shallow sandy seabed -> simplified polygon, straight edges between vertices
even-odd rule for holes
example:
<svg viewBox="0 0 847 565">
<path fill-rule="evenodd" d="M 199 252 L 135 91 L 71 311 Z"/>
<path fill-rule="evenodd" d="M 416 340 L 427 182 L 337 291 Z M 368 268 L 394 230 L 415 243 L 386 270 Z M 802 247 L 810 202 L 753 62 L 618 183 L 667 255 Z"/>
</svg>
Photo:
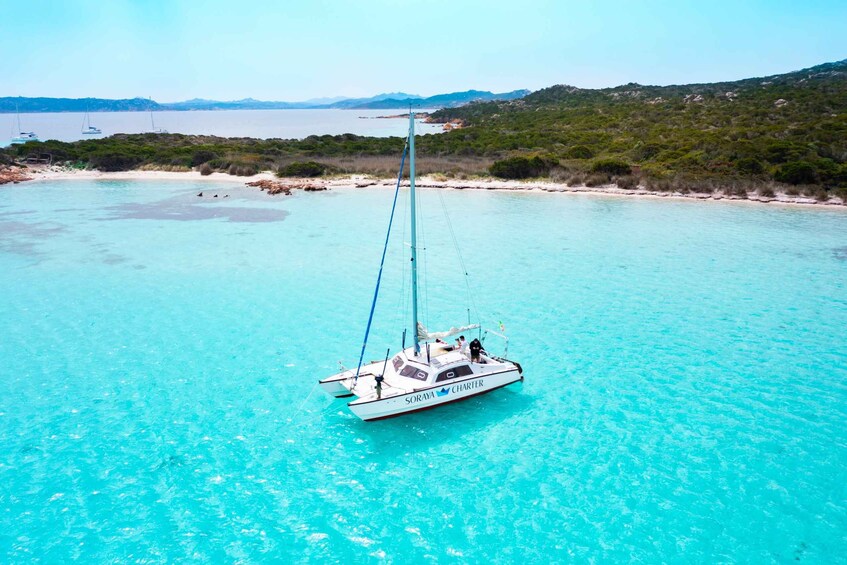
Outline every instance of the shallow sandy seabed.
<svg viewBox="0 0 847 565">
<path fill-rule="evenodd" d="M 840 198 L 834 197 L 824 203 L 802 195 L 794 196 L 778 192 L 773 198 L 751 194 L 746 198 L 726 195 L 722 192 L 708 193 L 688 193 L 651 191 L 641 187 L 634 189 L 622 189 L 614 185 L 591 187 L 583 186 L 569 186 L 561 183 L 533 181 L 529 182 L 487 179 L 481 180 L 439 180 L 425 176 L 418 179 L 416 186 L 422 188 L 528 191 L 541 191 L 555 193 L 565 193 L 611 195 L 628 197 L 677 198 L 718 201 L 723 200 L 746 202 L 841 207 L 845 204 Z M 203 176 L 197 171 L 180 172 L 158 171 L 138 171 L 104 172 L 93 170 L 81 170 L 56 167 L 30 167 L 29 171 L 34 181 L 80 179 L 123 180 L 206 180 L 220 182 L 246 183 L 258 180 L 272 180 L 285 184 L 289 182 L 296 184 L 306 181 L 313 184 L 321 184 L 329 189 L 358 188 L 370 186 L 377 187 L 393 187 L 396 181 L 392 179 L 378 179 L 365 175 L 354 175 L 324 179 L 280 179 L 270 172 L 263 172 L 250 176 L 235 176 L 218 172 Z"/>
</svg>

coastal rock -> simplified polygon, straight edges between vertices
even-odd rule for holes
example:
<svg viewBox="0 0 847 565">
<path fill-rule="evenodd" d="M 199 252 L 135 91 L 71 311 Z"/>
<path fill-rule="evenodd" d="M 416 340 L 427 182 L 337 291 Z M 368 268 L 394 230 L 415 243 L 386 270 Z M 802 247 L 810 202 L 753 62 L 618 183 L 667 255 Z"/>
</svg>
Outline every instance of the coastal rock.
<svg viewBox="0 0 847 565">
<path fill-rule="evenodd" d="M 462 128 L 465 126 L 465 122 L 461 119 L 454 119 L 445 123 L 442 128 L 444 132 Z"/>
<path fill-rule="evenodd" d="M 246 183 L 246 185 L 252 187 L 257 187 L 262 191 L 266 191 L 270 195 L 283 194 L 287 196 L 292 194 L 292 190 L 299 189 L 306 191 L 319 191 L 328 190 L 324 183 L 303 180 L 283 181 L 264 179 Z"/>
<path fill-rule="evenodd" d="M 784 106 L 788 104 L 788 101 L 780 98 L 781 99 L 776 100 L 774 104 L 777 108 Z"/>
<path fill-rule="evenodd" d="M 0 167 L 0 185 L 11 183 L 17 183 L 32 180 L 32 177 L 28 175 L 24 169 L 9 167 Z"/>
</svg>

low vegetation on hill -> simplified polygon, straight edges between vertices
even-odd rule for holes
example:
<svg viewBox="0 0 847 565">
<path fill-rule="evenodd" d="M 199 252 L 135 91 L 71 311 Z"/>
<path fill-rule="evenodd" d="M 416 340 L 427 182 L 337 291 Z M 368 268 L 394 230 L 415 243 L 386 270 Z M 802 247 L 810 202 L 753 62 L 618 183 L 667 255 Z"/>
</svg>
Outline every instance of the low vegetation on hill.
<svg viewBox="0 0 847 565">
<path fill-rule="evenodd" d="M 462 107 L 439 110 L 431 116 L 435 121 L 461 123 L 465 126 L 443 134 L 421 136 L 416 143 L 423 173 L 438 172 L 450 175 L 489 174 L 503 178 L 546 177 L 571 184 L 617 184 L 628 189 L 642 184 L 658 190 L 758 190 L 763 193 L 777 188 L 811 194 L 824 199 L 831 195 L 847 196 L 847 60 L 782 75 L 722 83 L 661 87 L 630 84 L 598 91 L 559 85 L 535 92 L 517 100 L 473 103 Z M 311 136 L 301 140 L 226 138 L 172 134 L 117 135 L 97 140 L 32 142 L 4 150 L 9 157 L 19 158 L 32 153 L 50 153 L 54 160 L 110 171 L 143 167 L 188 168 L 243 174 L 270 169 L 286 176 L 358 172 L 378 174 L 392 173 L 404 141 L 399 138 L 371 138 L 354 135 Z"/>
<path fill-rule="evenodd" d="M 847 185 L 847 60 L 783 75 L 724 83 L 658 87 L 630 84 L 608 89 L 590 90 L 556 85 L 514 101 L 482 103 L 435 112 L 432 119 L 444 122 L 459 120 L 469 126 L 428 143 L 429 151 L 474 154 L 502 153 L 528 159 L 538 156 L 548 161 L 557 161 L 564 175 L 598 171 L 598 163 L 613 160 L 631 166 L 645 181 L 683 186 L 700 181 L 705 185 L 745 182 L 761 185 L 773 181 L 790 185 L 837 191 Z M 627 174 L 621 170 L 602 170 L 611 177 Z"/>
</svg>

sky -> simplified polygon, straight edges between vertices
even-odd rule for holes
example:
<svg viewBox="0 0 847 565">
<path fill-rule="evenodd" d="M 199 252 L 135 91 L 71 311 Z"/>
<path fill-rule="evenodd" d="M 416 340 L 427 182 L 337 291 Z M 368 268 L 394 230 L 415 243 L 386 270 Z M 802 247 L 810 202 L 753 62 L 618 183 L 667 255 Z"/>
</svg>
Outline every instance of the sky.
<svg viewBox="0 0 847 565">
<path fill-rule="evenodd" d="M 568 84 L 590 89 L 634 82 L 659 85 L 730 80 L 787 72 L 847 58 L 847 0 L 639 0 L 484 0 L 239 0 L 0 0 L 0 96 L 133 98 L 150 97 L 162 103 L 196 98 L 235 100 L 250 97 L 262 100 L 295 101 L 334 96 L 361 97 L 400 91 L 424 96 L 473 89 L 501 92 Z"/>
</svg>

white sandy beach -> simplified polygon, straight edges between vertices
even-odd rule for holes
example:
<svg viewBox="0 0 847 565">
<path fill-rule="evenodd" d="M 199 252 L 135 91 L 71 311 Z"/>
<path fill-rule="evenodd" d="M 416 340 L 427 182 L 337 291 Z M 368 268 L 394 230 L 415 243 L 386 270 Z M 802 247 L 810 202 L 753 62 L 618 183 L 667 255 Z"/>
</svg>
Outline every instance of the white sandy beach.
<svg viewBox="0 0 847 565">
<path fill-rule="evenodd" d="M 536 191 L 567 194 L 610 195 L 625 197 L 670 198 L 719 201 L 726 200 L 742 202 L 843 207 L 845 203 L 835 196 L 825 203 L 806 196 L 777 193 L 772 197 L 751 194 L 744 198 L 734 195 L 727 195 L 720 191 L 712 193 L 688 193 L 651 191 L 645 188 L 623 189 L 613 185 L 592 187 L 582 186 L 568 186 L 562 183 L 534 181 L 530 182 L 488 179 L 464 180 L 454 179 L 442 180 L 425 176 L 418 179 L 416 186 L 427 189 L 524 191 Z M 281 179 L 268 170 L 251 176 L 237 176 L 216 172 L 205 176 L 196 171 L 178 172 L 147 170 L 112 172 L 73 169 L 58 167 L 43 167 L 33 166 L 26 170 L 31 182 L 55 180 L 89 179 L 110 180 L 186 180 L 224 182 L 240 184 L 262 180 L 275 182 L 297 188 L 304 183 L 321 186 L 330 189 L 373 187 L 394 187 L 395 179 L 382 179 L 361 175 L 354 175 L 324 179 Z"/>
</svg>

